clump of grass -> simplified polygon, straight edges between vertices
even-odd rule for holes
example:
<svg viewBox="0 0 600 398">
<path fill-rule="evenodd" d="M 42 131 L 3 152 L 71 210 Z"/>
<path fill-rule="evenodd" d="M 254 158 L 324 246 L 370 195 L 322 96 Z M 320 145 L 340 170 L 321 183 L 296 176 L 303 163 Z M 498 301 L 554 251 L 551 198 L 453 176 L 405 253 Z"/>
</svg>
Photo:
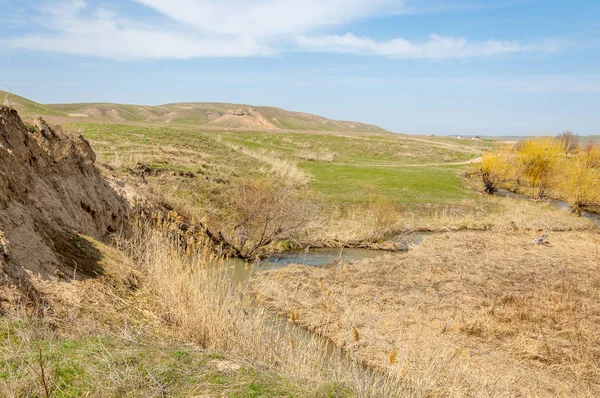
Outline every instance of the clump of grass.
<svg viewBox="0 0 600 398">
<path fill-rule="evenodd" d="M 336 158 L 336 154 L 328 151 L 326 152 L 319 152 L 313 151 L 303 150 L 295 153 L 294 156 L 295 158 L 311 161 L 317 161 L 330 163 Z"/>
<path fill-rule="evenodd" d="M 221 139 L 220 135 L 217 140 L 221 143 L 236 151 L 244 154 L 259 161 L 264 163 L 270 167 L 270 171 L 283 180 L 296 185 L 301 186 L 306 184 L 312 180 L 312 176 L 306 172 L 298 168 L 296 164 L 289 160 L 278 156 L 275 152 L 263 149 L 257 150 L 252 150 L 240 145 L 236 145 Z"/>
<path fill-rule="evenodd" d="M 332 383 L 316 384 L 307 388 L 291 377 L 286 377 L 276 372 L 254 367 L 236 358 L 207 350 L 201 350 L 190 344 L 167 340 L 141 330 L 120 335 L 103 332 L 93 335 L 66 338 L 53 330 L 50 322 L 46 320 L 36 320 L 21 318 L 0 318 L 0 397 L 72 397 L 79 396 L 102 397 L 126 396 L 131 397 L 168 396 L 214 396 L 222 393 L 230 397 L 251 397 L 255 396 L 312 398 L 316 396 L 331 397 L 346 390 L 341 386 L 332 387 Z"/>
</svg>

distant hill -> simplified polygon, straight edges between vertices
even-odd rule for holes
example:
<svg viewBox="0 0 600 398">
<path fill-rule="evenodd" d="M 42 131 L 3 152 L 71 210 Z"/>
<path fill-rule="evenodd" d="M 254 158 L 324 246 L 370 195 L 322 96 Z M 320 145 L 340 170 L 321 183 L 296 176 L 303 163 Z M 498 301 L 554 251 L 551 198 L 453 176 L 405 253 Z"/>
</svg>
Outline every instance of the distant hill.
<svg viewBox="0 0 600 398">
<path fill-rule="evenodd" d="M 14 108 L 22 115 L 30 115 L 53 116 L 68 116 L 68 115 L 60 111 L 44 105 L 35 102 L 11 93 L 0 91 L 0 105 L 10 106 Z"/>
<path fill-rule="evenodd" d="M 78 119 L 82 118 L 99 121 L 178 124 L 212 126 L 221 128 L 275 130 L 279 129 L 329 131 L 367 132 L 380 133 L 387 131 L 377 126 L 355 122 L 334 120 L 311 114 L 290 111 L 273 107 L 220 103 L 176 103 L 157 106 L 135 105 L 128 105 L 108 103 L 50 104 L 43 105 L 15 95 L 0 92 L 1 98 L 7 98 L 17 110 L 26 115 L 38 114 L 44 116 L 58 116 Z"/>
</svg>

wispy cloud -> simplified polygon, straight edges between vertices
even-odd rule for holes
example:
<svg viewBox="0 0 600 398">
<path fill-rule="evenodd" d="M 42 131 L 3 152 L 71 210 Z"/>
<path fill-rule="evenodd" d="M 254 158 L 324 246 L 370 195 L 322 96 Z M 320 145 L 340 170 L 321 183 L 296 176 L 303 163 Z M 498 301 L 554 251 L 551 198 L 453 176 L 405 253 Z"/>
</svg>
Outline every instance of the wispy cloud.
<svg viewBox="0 0 600 398">
<path fill-rule="evenodd" d="M 503 40 L 472 41 L 459 37 L 444 37 L 433 34 L 423 41 L 411 41 L 401 38 L 385 41 L 378 41 L 369 37 L 359 37 L 351 33 L 339 35 L 323 34 L 324 30 L 339 29 L 356 20 L 386 15 L 410 14 L 416 11 L 403 0 L 255 0 L 251 2 L 244 0 L 129 0 L 154 11 L 169 23 L 150 22 L 134 15 L 121 15 L 97 3 L 93 6 L 84 0 L 54 0 L 37 10 L 42 18 L 35 32 L 26 32 L 18 36 L 0 40 L 0 45 L 4 48 L 59 52 L 78 55 L 116 59 L 177 59 L 211 57 L 247 57 L 275 55 L 292 51 L 341 53 L 399 58 L 437 59 L 486 57 L 507 54 L 557 51 L 559 44 L 547 42 L 528 44 Z"/>
<path fill-rule="evenodd" d="M 509 54 L 531 52 L 552 52 L 558 50 L 559 46 L 557 42 L 548 42 L 525 45 L 517 42 L 509 41 L 490 41 L 470 42 L 463 38 L 451 37 L 443 37 L 432 33 L 428 40 L 420 42 L 411 42 L 402 38 L 398 38 L 388 41 L 376 41 L 367 37 L 358 37 L 350 33 L 342 35 L 310 36 L 298 37 L 297 42 L 300 48 L 311 51 L 345 53 L 365 55 L 376 55 L 397 58 L 411 58 L 430 59 L 483 57 L 504 54 Z"/>
<path fill-rule="evenodd" d="M 292 35 L 313 30 L 320 27 L 337 26 L 356 20 L 384 14 L 396 14 L 405 12 L 404 1 L 392 0 L 221 0 L 134 0 L 139 3 L 146 5 L 176 21 L 189 25 L 201 30 L 221 34 L 262 36 L 285 35 Z"/>
<path fill-rule="evenodd" d="M 236 36 L 210 36 L 190 33 L 178 30 L 169 30 L 124 17 L 104 8 L 89 8 L 83 0 L 72 0 L 54 3 L 50 6 L 40 8 L 39 12 L 46 17 L 42 24 L 47 32 L 26 34 L 0 41 L 5 46 L 9 48 L 59 52 L 78 55 L 118 59 L 220 57 L 244 57 L 270 54 L 268 45 L 260 44 L 254 37 L 242 35 Z"/>
</svg>

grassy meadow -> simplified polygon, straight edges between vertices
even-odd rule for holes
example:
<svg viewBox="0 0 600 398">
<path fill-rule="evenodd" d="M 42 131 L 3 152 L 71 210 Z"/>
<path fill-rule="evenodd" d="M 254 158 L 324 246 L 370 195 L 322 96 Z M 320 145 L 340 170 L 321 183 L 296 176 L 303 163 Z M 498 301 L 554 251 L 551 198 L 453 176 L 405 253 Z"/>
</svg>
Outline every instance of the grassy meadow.
<svg viewBox="0 0 600 398">
<path fill-rule="evenodd" d="M 545 200 L 516 200 L 485 194 L 484 174 L 489 160 L 502 154 L 505 143 L 444 137 L 395 135 L 378 129 L 334 131 L 328 122 L 269 109 L 261 111 L 287 129 L 310 126 L 309 130 L 211 128 L 198 109 L 182 104 L 149 109 L 135 106 L 112 106 L 124 120 L 109 116 L 64 116 L 111 104 L 52 105 L 49 120 L 60 121 L 66 130 L 80 132 L 93 146 L 101 172 L 144 197 L 151 209 L 133 214 L 128 233 L 116 234 L 110 246 L 87 238 L 102 255 L 103 276 L 79 281 L 43 280 L 38 283 L 49 304 L 34 310 L 15 298 L 15 309 L 0 320 L 0 395 L 11 397 L 40 397 L 47 396 L 257 397 L 482 397 L 539 396 L 590 397 L 600 395 L 599 344 L 600 236 L 595 222 L 566 210 L 558 210 Z M 258 272 L 247 281 L 232 283 L 227 244 L 251 267 L 253 257 L 296 248 L 339 247 L 340 259 L 324 267 L 290 266 L 277 271 Z M 395 236 L 428 231 L 422 243 L 405 253 L 382 253 L 382 257 L 352 262 L 342 261 L 341 250 L 346 246 L 389 248 Z M 172 123 L 150 120 L 147 111 L 161 117 L 176 108 L 183 110 Z M 524 179 L 503 180 L 505 168 L 492 170 L 500 186 Z M 221 240 L 216 250 L 206 231 Z M 532 244 L 541 234 L 548 234 L 544 244 Z M 565 161 L 588 158 L 573 152 Z M 553 169 L 552 181 L 560 174 L 560 167 Z M 511 149 L 514 161 L 520 146 Z"/>
<path fill-rule="evenodd" d="M 332 201 L 349 203 L 367 201 L 374 196 L 382 196 L 398 203 L 450 203 L 474 197 L 473 193 L 461 187 L 460 172 L 464 165 L 452 165 L 474 159 L 483 151 L 493 146 L 491 142 L 468 141 L 462 142 L 445 138 L 420 140 L 390 134 L 380 135 L 354 135 L 315 133 L 227 132 L 216 131 L 210 132 L 183 127 L 169 127 L 81 123 L 65 124 L 71 130 L 79 131 L 92 143 L 100 162 L 113 166 L 128 168 L 144 165 L 154 169 L 191 173 L 199 177 L 229 180 L 259 174 L 273 168 L 289 166 L 306 175 L 311 193 Z M 188 197 L 183 190 L 174 194 Z M 196 186 L 198 192 L 204 189 L 200 186 Z"/>
</svg>

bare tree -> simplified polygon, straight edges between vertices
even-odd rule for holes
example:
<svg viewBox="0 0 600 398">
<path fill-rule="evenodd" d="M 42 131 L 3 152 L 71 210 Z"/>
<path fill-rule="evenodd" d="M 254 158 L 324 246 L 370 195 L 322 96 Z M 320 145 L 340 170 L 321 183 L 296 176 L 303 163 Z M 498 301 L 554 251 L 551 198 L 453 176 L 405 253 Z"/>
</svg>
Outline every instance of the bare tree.
<svg viewBox="0 0 600 398">
<path fill-rule="evenodd" d="M 300 198 L 296 189 L 292 185 L 280 184 L 264 179 L 254 179 L 243 181 L 233 189 L 231 195 L 234 226 L 230 234 L 231 243 L 241 255 L 249 259 L 257 257 L 261 249 L 280 239 L 288 238 L 295 232 L 306 224 L 310 218 L 312 205 Z"/>
<path fill-rule="evenodd" d="M 579 136 L 575 134 L 571 131 L 565 131 L 556 137 L 561 144 L 566 156 L 573 151 L 578 147 Z"/>
</svg>

